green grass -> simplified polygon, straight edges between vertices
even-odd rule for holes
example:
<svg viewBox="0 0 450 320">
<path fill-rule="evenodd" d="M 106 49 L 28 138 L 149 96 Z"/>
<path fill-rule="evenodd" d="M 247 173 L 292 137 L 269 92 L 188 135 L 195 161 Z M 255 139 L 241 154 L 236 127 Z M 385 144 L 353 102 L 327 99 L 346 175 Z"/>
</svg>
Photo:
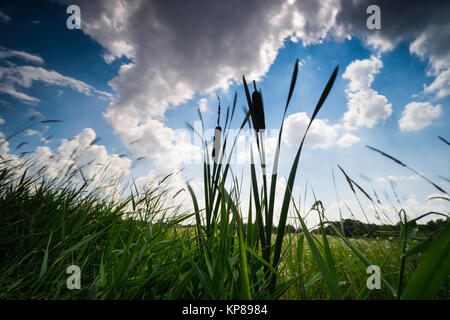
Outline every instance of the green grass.
<svg viewBox="0 0 450 320">
<path fill-rule="evenodd" d="M 40 176 L 26 174 L 26 161 L 17 166 L 2 160 L 0 167 L 0 299 L 401 299 L 448 299 L 450 236 L 448 219 L 441 229 L 431 234 L 419 234 L 416 223 L 419 219 L 408 221 L 401 210 L 401 233 L 393 234 L 393 238 L 348 238 L 326 219 L 326 211 L 319 200 L 304 213 L 293 200 L 291 192 L 295 184 L 306 132 L 293 160 L 280 212 L 275 212 L 277 170 L 276 160 L 269 180 L 264 170 L 258 170 L 258 164 L 265 159 L 263 136 L 255 133 L 258 152 L 249 166 L 250 196 L 243 200 L 241 184 L 229 164 L 237 140 L 229 142 L 228 135 L 237 104 L 235 95 L 234 104 L 227 111 L 218 163 L 211 160 L 211 149 L 204 137 L 203 194 L 204 201 L 200 202 L 192 187 L 187 186 L 195 210 L 191 213 L 179 213 L 170 203 L 162 183 L 149 185 L 143 192 L 132 188 L 129 197 L 107 198 L 87 181 L 78 186 L 63 180 L 47 180 Z M 366 268 L 373 263 L 381 268 L 381 290 L 368 290 Z M 66 289 L 67 267 L 74 264 L 81 268 L 81 290 Z M 336 67 L 318 100 L 308 128 L 324 105 L 338 72 Z M 376 205 L 367 192 L 339 167 L 358 201 L 360 194 Z M 239 128 L 251 127 L 254 110 L 245 78 L 243 83 L 249 109 Z M 302 233 L 286 232 L 287 215 L 296 215 Z M 304 219 L 310 214 L 318 214 L 320 221 L 318 232 L 310 232 Z M 298 65 L 296 61 L 283 116 L 284 120 L 297 80 Z M 377 149 L 369 148 L 414 171 L 402 162 Z M 421 175 L 444 196 L 449 196 L 442 188 Z M 196 224 L 190 228 L 182 225 L 192 218 Z M 248 211 L 244 214 L 241 203 L 248 200 Z M 66 172 L 80 173 L 78 168 L 68 168 Z M 283 128 L 281 123 L 279 146 Z M 271 232 L 277 225 L 276 234 Z"/>
</svg>

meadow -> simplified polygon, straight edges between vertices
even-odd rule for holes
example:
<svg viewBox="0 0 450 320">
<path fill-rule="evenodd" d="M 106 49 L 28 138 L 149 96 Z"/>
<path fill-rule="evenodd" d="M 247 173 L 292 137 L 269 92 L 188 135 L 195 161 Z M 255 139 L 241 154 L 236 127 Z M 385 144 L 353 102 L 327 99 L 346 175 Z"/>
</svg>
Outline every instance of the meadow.
<svg viewBox="0 0 450 320">
<path fill-rule="evenodd" d="M 256 88 L 251 96 L 244 77 L 243 84 L 248 108 L 240 126 L 254 129 L 258 153 L 252 154 L 248 172 L 252 187 L 249 198 L 243 200 L 241 184 L 229 164 L 236 141 L 229 141 L 227 134 L 235 113 L 236 96 L 232 107 L 226 110 L 224 129 L 220 127 L 221 139 L 212 146 L 204 138 L 203 195 L 201 203 L 190 184 L 186 186 L 192 200 L 193 212 L 180 212 L 169 204 L 163 181 L 149 185 L 143 191 L 131 186 L 130 195 L 123 197 L 106 197 L 88 180 L 76 185 L 71 182 L 71 177 L 83 170 L 75 166 L 65 168 L 57 179 L 46 179 L 38 173 L 28 174 L 26 160 L 13 164 L 3 159 L 0 168 L 0 299 L 333 299 L 449 299 L 450 245 L 450 227 L 446 213 L 426 212 L 411 221 L 403 210 L 399 211 L 400 231 L 371 238 L 347 236 L 341 227 L 327 220 L 327 213 L 319 199 L 307 210 L 302 210 L 291 194 L 300 165 L 300 158 L 309 127 L 323 106 L 339 71 L 337 66 L 320 96 L 291 168 L 279 213 L 274 214 L 277 188 L 278 152 L 271 172 L 265 167 L 264 140 L 260 132 L 265 129 L 264 110 Z M 412 170 L 423 178 L 448 201 L 448 192 L 417 171 L 382 151 L 373 148 L 374 154 Z M 431 215 L 447 219 L 438 230 L 428 233 L 419 232 L 418 224 L 422 218 Z M 81 270 L 81 289 L 68 291 L 66 268 L 77 264 Z M 366 284 L 369 275 L 365 270 L 372 265 L 380 266 L 382 288 L 369 290 Z M 375 199 L 341 169 L 353 193 L 376 203 Z M 296 61 L 284 111 L 284 120 L 297 79 L 298 65 Z M 291 233 L 287 227 L 288 215 L 296 215 L 300 232 Z M 320 222 L 313 230 L 306 225 L 305 217 L 310 214 L 319 215 Z M 243 213 L 242 201 L 248 201 L 248 211 Z M 281 143 L 282 123 L 278 141 L 277 152 Z M 186 222 L 193 219 L 195 223 L 186 227 Z"/>
</svg>

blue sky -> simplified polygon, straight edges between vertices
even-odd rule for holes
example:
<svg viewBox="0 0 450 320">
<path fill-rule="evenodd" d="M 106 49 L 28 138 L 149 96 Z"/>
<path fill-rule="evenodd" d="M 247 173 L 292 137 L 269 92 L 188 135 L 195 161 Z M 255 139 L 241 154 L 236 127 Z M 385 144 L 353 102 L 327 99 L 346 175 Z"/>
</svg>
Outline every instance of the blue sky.
<svg viewBox="0 0 450 320">
<path fill-rule="evenodd" d="M 187 124 L 198 120 L 197 107 L 201 104 L 208 129 L 216 126 L 218 94 L 224 107 L 231 104 L 235 91 L 238 97 L 234 128 L 240 125 L 246 103 L 240 76 L 244 73 L 248 81 L 255 79 L 263 95 L 268 130 L 279 129 L 295 60 L 300 60 L 298 82 L 287 114 L 279 174 L 286 177 L 304 129 L 304 121 L 310 117 L 316 103 L 335 66 L 339 64 L 339 73 L 333 89 L 318 117 L 320 124 L 312 133 L 302 158 L 295 191 L 303 194 L 306 180 L 330 211 L 330 216 L 335 219 L 338 206 L 330 170 L 335 170 L 341 204 L 355 205 L 354 198 L 337 166 L 341 165 L 354 180 L 370 190 L 373 185 L 388 208 L 395 203 L 389 180 L 394 181 L 403 206 L 412 217 L 429 210 L 449 211 L 445 201 L 425 201 L 428 196 L 438 191 L 410 171 L 364 147 L 370 145 L 396 157 L 448 190 L 449 178 L 448 147 L 437 136 L 450 140 L 448 105 L 450 101 L 449 51 L 438 37 L 448 38 L 449 23 L 426 17 L 408 30 L 408 14 L 422 8 L 413 6 L 391 27 L 393 11 L 386 2 L 380 1 L 382 28 L 371 33 L 357 20 L 353 21 L 349 12 L 358 12 L 365 23 L 364 0 L 353 7 L 333 0 L 336 11 L 316 10 L 306 1 L 271 2 L 261 6 L 261 14 L 279 18 L 281 22 L 255 25 L 256 18 L 238 16 L 248 14 L 246 6 L 239 1 L 231 12 L 233 23 L 213 24 L 215 11 L 231 10 L 222 2 L 217 9 L 206 6 L 212 18 L 199 18 L 198 8 L 165 7 L 161 4 L 143 5 L 116 1 L 104 2 L 75 1 L 81 8 L 82 30 L 69 30 L 66 26 L 66 2 L 9 1 L 0 3 L 0 103 L 1 130 L 3 138 L 29 124 L 30 115 L 39 114 L 38 120 L 59 119 L 64 123 L 39 124 L 8 141 L 7 155 L 28 151 L 43 154 L 56 154 L 59 148 L 71 148 L 69 138 L 76 136 L 78 144 L 90 143 L 96 135 L 98 148 L 85 156 L 86 160 L 111 161 L 114 168 L 144 182 L 181 169 L 185 170 L 172 182 L 176 189 L 189 179 L 198 188 L 201 184 L 201 164 L 187 165 L 178 160 L 199 152 L 192 139 L 177 144 L 174 138 Z M 329 25 L 314 18 L 314 14 L 331 21 Z M 176 20 L 186 20 L 188 25 L 178 26 Z M 372 98 L 352 101 L 351 96 Z M 236 166 L 246 174 L 248 166 Z M 52 135 L 48 142 L 41 139 Z M 27 144 L 15 150 L 25 140 Z M 296 9 L 300 15 L 291 14 Z"/>
</svg>

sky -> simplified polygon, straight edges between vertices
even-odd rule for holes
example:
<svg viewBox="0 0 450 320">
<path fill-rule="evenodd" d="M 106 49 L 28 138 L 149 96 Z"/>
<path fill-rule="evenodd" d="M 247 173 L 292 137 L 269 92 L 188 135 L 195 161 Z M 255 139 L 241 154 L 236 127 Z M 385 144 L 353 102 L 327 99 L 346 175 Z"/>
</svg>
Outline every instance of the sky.
<svg viewBox="0 0 450 320">
<path fill-rule="evenodd" d="M 226 107 L 232 105 L 235 92 L 237 96 L 236 116 L 230 128 L 237 129 L 243 120 L 246 103 L 242 81 L 243 74 L 248 82 L 255 81 L 263 96 L 267 131 L 265 138 L 270 164 L 273 155 L 296 59 L 299 67 L 298 79 L 284 123 L 278 181 L 277 200 L 282 197 L 291 165 L 316 103 L 334 68 L 339 65 L 339 72 L 331 92 L 308 134 L 293 194 L 301 196 L 306 209 L 317 199 L 322 200 L 330 220 L 338 219 L 340 209 L 344 218 L 355 217 L 364 221 L 363 209 L 372 223 L 398 222 L 397 211 L 403 207 L 411 218 L 430 211 L 449 213 L 448 201 L 430 198 L 440 193 L 432 185 L 413 172 L 369 149 L 365 145 L 379 149 L 402 161 L 448 191 L 450 174 L 448 146 L 438 136 L 450 140 L 448 105 L 450 101 L 450 3 L 443 1 L 361 1 L 327 0 L 168 1 L 115 0 L 105 1 L 17 1 L 0 2 L 0 156 L 17 160 L 24 151 L 39 164 L 46 165 L 45 175 L 55 177 L 69 164 L 74 153 L 79 154 L 76 165 L 81 166 L 88 176 L 95 176 L 101 167 L 103 176 L 133 178 L 140 187 L 174 173 L 167 182 L 174 194 L 189 182 L 200 195 L 202 186 L 202 169 L 201 144 L 185 123 L 201 131 L 197 109 L 201 111 L 206 127 L 205 133 L 210 142 L 217 121 L 218 95 L 222 105 L 221 125 L 224 125 Z M 243 175 L 243 190 L 248 190 L 249 164 L 249 132 L 238 139 L 237 156 L 233 165 L 238 176 Z M 376 210 L 360 193 L 355 198 L 337 164 L 341 166 L 352 179 L 381 200 Z M 81 29 L 71 29 L 67 26 L 69 4 L 80 7 Z M 369 29 L 367 8 L 375 3 L 380 9 L 380 29 Z M 189 195 L 184 190 L 177 199 L 186 206 L 190 205 Z M 11 133 L 27 128 L 10 139 Z M 385 212 L 380 220 L 376 218 L 381 211 Z M 42 123 L 48 120 L 64 121 Z"/>
</svg>

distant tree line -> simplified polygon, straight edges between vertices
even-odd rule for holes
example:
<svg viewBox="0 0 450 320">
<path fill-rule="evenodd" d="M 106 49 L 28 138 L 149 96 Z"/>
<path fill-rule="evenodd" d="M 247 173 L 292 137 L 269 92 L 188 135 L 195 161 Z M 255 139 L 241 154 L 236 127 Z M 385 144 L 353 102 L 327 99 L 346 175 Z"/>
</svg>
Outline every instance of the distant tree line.
<svg viewBox="0 0 450 320">
<path fill-rule="evenodd" d="M 330 222 L 342 233 L 343 232 L 346 237 L 365 237 L 372 238 L 377 237 L 398 235 L 401 229 L 400 223 L 393 225 L 383 225 L 363 223 L 359 220 L 346 219 L 341 222 L 337 221 Z M 418 232 L 422 234 L 429 234 L 442 228 L 442 227 L 448 222 L 442 219 L 431 220 L 424 224 L 418 224 Z M 327 225 L 325 231 L 327 235 L 337 235 L 331 226 Z M 321 231 L 318 227 L 311 232 L 317 234 Z"/>
<path fill-rule="evenodd" d="M 344 233 L 346 237 L 369 237 L 367 238 L 395 236 L 399 234 L 401 228 L 400 223 L 393 225 L 384 225 L 364 223 L 358 220 L 348 219 L 343 219 L 345 220 L 331 222 L 342 234 L 342 229 L 344 229 Z M 429 234 L 442 228 L 442 227 L 448 222 L 442 219 L 431 220 L 424 224 L 418 224 L 418 232 L 422 234 Z M 297 228 L 290 224 L 286 224 L 286 233 L 301 233 L 302 231 L 301 227 Z M 328 223 L 325 227 L 325 231 L 327 235 L 336 235 L 336 234 L 332 227 Z M 320 228 L 316 228 L 310 232 L 314 234 L 320 234 Z M 278 230 L 277 226 L 272 227 L 272 233 L 276 234 Z M 244 229 L 246 229 L 246 224 L 244 224 Z"/>
<path fill-rule="evenodd" d="M 343 219 L 345 220 L 331 222 L 342 234 L 342 229 L 344 229 L 344 233 L 346 237 L 365 237 L 372 238 L 377 237 L 398 235 L 400 231 L 400 223 L 393 225 L 381 225 L 364 223 L 360 221 L 351 219 Z M 446 223 L 448 222 L 442 219 L 431 220 L 424 224 L 418 224 L 418 232 L 424 234 L 429 234 L 442 228 Z M 301 233 L 302 229 L 299 227 L 297 228 L 290 224 L 286 224 L 286 233 Z M 325 228 L 326 235 L 336 235 L 335 231 L 327 224 Z M 272 233 L 276 234 L 278 230 L 278 226 L 273 226 Z M 317 228 L 311 231 L 314 234 L 318 234 L 321 230 Z M 181 227 L 194 227 L 194 225 L 184 225 Z M 246 222 L 244 225 L 244 230 L 248 229 Z"/>
<path fill-rule="evenodd" d="M 381 225 L 364 223 L 360 221 L 350 219 L 346 219 L 341 222 L 337 221 L 331 222 L 341 233 L 343 228 L 346 237 L 367 237 L 372 238 L 382 236 L 390 236 L 399 234 L 401 227 L 400 223 L 393 225 Z M 422 234 L 428 234 L 440 229 L 448 222 L 442 219 L 435 220 L 437 221 L 431 220 L 424 224 L 418 224 L 418 232 Z M 329 224 L 325 229 L 326 234 L 331 235 L 335 235 L 335 232 Z M 318 234 L 320 231 L 319 227 L 311 232 Z"/>
</svg>

